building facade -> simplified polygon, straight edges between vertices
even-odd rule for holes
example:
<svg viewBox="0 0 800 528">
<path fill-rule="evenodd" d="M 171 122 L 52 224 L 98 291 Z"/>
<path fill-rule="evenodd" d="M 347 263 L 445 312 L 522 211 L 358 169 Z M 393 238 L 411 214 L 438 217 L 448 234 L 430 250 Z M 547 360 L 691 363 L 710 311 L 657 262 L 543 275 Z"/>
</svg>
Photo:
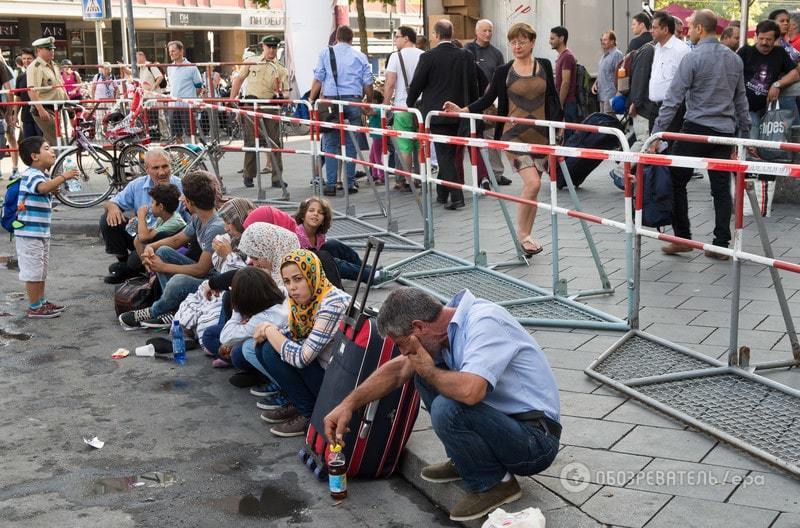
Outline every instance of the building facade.
<svg viewBox="0 0 800 528">
<path fill-rule="evenodd" d="M 261 38 L 267 35 L 283 36 L 285 27 L 283 4 L 285 0 L 271 0 L 269 9 L 258 9 L 248 0 L 133 0 L 137 49 L 144 51 L 152 62 L 169 62 L 165 44 L 171 40 L 180 40 L 185 44 L 187 58 L 194 62 L 216 61 L 225 62 L 238 62 L 246 48 L 255 49 Z M 98 48 L 94 22 L 83 20 L 83 0 L 3 0 L 0 4 L 0 48 L 7 59 L 13 60 L 20 50 L 41 36 L 53 36 L 56 40 L 56 60 L 68 58 L 76 65 L 97 64 Z M 397 0 L 395 6 L 389 8 L 378 2 L 367 2 L 367 29 L 373 61 L 376 65 L 392 51 L 392 29 L 403 23 L 422 29 L 422 0 Z M 102 35 L 104 60 L 110 62 L 123 61 L 123 35 L 121 21 L 121 0 L 110 0 L 112 19 L 105 21 Z M 357 29 L 356 14 L 351 10 L 351 25 Z M 213 34 L 213 51 L 211 41 L 209 34 Z"/>
</svg>

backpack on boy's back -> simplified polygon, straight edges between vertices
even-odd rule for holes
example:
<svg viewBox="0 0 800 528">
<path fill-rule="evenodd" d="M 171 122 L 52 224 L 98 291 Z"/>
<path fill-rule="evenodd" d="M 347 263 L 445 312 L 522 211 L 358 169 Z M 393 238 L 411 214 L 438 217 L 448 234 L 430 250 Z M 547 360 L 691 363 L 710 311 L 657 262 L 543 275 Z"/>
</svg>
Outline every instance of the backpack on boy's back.
<svg viewBox="0 0 800 528">
<path fill-rule="evenodd" d="M 301 459 L 313 470 L 318 478 L 323 479 L 327 477 L 327 462 L 331 446 L 324 435 L 324 417 L 353 390 L 381 366 L 399 355 L 399 350 L 390 337 L 380 337 L 375 317 L 365 311 L 366 301 L 384 242 L 370 237 L 356 288 L 335 339 L 335 348 L 320 389 L 306 436 L 306 446 L 300 452 Z M 402 450 L 412 431 L 419 409 L 419 396 L 411 379 L 401 387 L 382 398 L 367 405 L 365 409 L 354 412 L 343 440 L 348 477 L 380 478 L 390 476 L 397 467 Z M 373 247 L 377 250 L 361 303 L 356 304 L 361 278 Z"/>
<path fill-rule="evenodd" d="M 19 211 L 19 193 L 21 182 L 21 176 L 13 179 L 7 184 L 5 196 L 3 200 L 2 211 L 2 215 L 0 218 L 0 226 L 13 235 L 15 229 L 22 227 L 22 223 L 17 220 L 17 216 Z"/>
</svg>

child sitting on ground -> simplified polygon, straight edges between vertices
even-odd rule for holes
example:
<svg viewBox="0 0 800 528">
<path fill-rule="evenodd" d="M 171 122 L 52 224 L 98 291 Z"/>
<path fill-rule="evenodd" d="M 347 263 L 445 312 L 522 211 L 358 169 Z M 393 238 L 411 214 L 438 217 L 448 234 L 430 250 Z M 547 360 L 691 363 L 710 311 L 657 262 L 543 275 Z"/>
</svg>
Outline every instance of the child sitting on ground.
<svg viewBox="0 0 800 528">
<path fill-rule="evenodd" d="M 22 225 L 15 227 L 15 243 L 19 266 L 19 280 L 24 281 L 29 302 L 26 314 L 28 318 L 52 318 L 60 316 L 65 307 L 49 302 L 45 295 L 45 280 L 47 275 L 50 243 L 50 228 L 52 212 L 51 193 L 55 191 L 68 180 L 78 178 L 80 172 L 76 169 L 64 172 L 52 180 L 48 173 L 57 156 L 42 136 L 32 136 L 19 143 L 19 153 L 22 160 L 29 168 L 23 173 L 19 188 L 17 221 Z"/>
<path fill-rule="evenodd" d="M 286 325 L 288 320 L 287 306 L 284 302 L 284 294 L 271 277 L 265 270 L 254 266 L 244 268 L 237 271 L 234 276 L 230 292 L 230 297 L 232 313 L 230 319 L 225 323 L 219 338 L 221 344 L 218 353 L 220 357 L 214 360 L 214 366 L 222 366 L 229 363 L 230 353 L 235 346 L 253 337 L 256 327 L 263 323 L 270 323 L 279 326 Z"/>
<path fill-rule="evenodd" d="M 141 263 L 141 254 L 146 244 L 158 240 L 174 235 L 185 228 L 186 222 L 178 211 L 181 192 L 175 184 L 159 184 L 149 190 L 148 195 L 152 198 L 150 206 L 142 205 L 137 211 L 137 228 L 134 240 L 135 254 L 131 253 L 127 262 L 126 266 L 131 272 L 140 273 L 145 269 Z M 147 226 L 148 213 L 152 213 L 156 220 L 154 227 Z"/>
</svg>

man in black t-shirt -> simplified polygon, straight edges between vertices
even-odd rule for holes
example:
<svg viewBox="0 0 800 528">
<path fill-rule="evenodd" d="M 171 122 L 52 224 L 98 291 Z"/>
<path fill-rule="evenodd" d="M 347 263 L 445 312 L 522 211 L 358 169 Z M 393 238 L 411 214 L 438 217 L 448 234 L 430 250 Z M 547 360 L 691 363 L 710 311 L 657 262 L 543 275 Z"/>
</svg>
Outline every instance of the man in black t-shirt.
<svg viewBox="0 0 800 528">
<path fill-rule="evenodd" d="M 775 44 L 781 32 L 778 26 L 774 21 L 766 20 L 758 24 L 756 30 L 756 42 L 754 46 L 746 45 L 737 52 L 743 62 L 744 67 L 743 72 L 746 92 L 752 124 L 750 134 L 752 138 L 758 138 L 760 120 L 769 103 L 776 101 L 780 94 L 781 89 L 800 80 L 800 72 L 785 50 Z"/>
<path fill-rule="evenodd" d="M 644 45 L 653 40 L 651 33 L 650 33 L 652 21 L 651 17 L 648 13 L 640 12 L 632 17 L 630 29 L 634 36 L 634 37 L 629 43 L 626 54 L 639 49 Z"/>
<path fill-rule="evenodd" d="M 17 77 L 15 88 L 25 90 L 16 93 L 15 100 L 19 101 L 30 102 L 30 97 L 27 88 L 27 75 L 25 69 L 33 62 L 35 55 L 32 48 L 23 48 L 20 55 L 23 68 L 23 72 Z M 20 140 L 33 136 L 41 136 L 42 132 L 34 120 L 31 113 L 31 105 L 21 106 L 19 123 L 21 123 L 20 132 Z"/>
</svg>

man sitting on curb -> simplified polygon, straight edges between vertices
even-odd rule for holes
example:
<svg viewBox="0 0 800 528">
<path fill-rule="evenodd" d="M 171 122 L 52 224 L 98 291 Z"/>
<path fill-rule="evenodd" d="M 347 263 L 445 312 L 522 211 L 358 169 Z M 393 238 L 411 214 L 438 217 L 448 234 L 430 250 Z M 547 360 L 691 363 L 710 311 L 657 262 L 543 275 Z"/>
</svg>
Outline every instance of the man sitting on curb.
<svg viewBox="0 0 800 528">
<path fill-rule="evenodd" d="M 402 355 L 382 366 L 325 417 L 325 432 L 330 442 L 341 442 L 353 412 L 370 402 L 381 398 L 413 377 L 422 399 L 430 413 L 433 429 L 444 445 L 449 460 L 423 468 L 421 476 L 426 481 L 439 483 L 462 480 L 468 494 L 450 511 L 450 519 L 460 521 L 478 519 L 499 506 L 520 498 L 521 490 L 513 475 L 534 475 L 549 467 L 558 452 L 560 434 L 558 389 L 550 367 L 538 344 L 504 308 L 483 299 L 477 299 L 467 290 L 460 292 L 444 307 L 433 297 L 418 288 L 400 288 L 388 296 L 378 316 L 379 332 L 395 341 Z"/>
<path fill-rule="evenodd" d="M 169 153 L 161 148 L 152 148 L 147 151 L 144 157 L 146 176 L 139 177 L 128 183 L 122 191 L 103 204 L 105 211 L 100 220 L 100 233 L 105 242 L 106 253 L 115 255 L 118 261 L 109 267 L 109 275 L 104 278 L 105 283 L 116 284 L 121 283 L 133 274 L 129 270 L 137 267 L 132 263 L 128 266 L 129 255 L 134 254 L 134 239 L 126 231 L 127 223 L 137 216 L 137 211 L 143 206 L 151 207 L 150 190 L 160 184 L 174 184 L 182 191 L 181 179 L 171 175 L 171 159 Z M 129 216 L 124 215 L 127 211 Z"/>
<path fill-rule="evenodd" d="M 125 312 L 119 316 L 120 325 L 126 330 L 141 328 L 169 328 L 175 312 L 183 300 L 191 293 L 195 292 L 202 282 L 214 272 L 212 258 L 214 237 L 225 233 L 224 223 L 215 211 L 215 186 L 205 172 L 197 171 L 183 177 L 183 204 L 192 216 L 188 225 L 180 232 L 167 238 L 147 244 L 142 252 L 141 259 L 148 271 L 156 273 L 163 294 L 151 307 Z M 195 237 L 202 251 L 198 260 L 196 261 L 180 253 L 179 249 Z"/>
</svg>

